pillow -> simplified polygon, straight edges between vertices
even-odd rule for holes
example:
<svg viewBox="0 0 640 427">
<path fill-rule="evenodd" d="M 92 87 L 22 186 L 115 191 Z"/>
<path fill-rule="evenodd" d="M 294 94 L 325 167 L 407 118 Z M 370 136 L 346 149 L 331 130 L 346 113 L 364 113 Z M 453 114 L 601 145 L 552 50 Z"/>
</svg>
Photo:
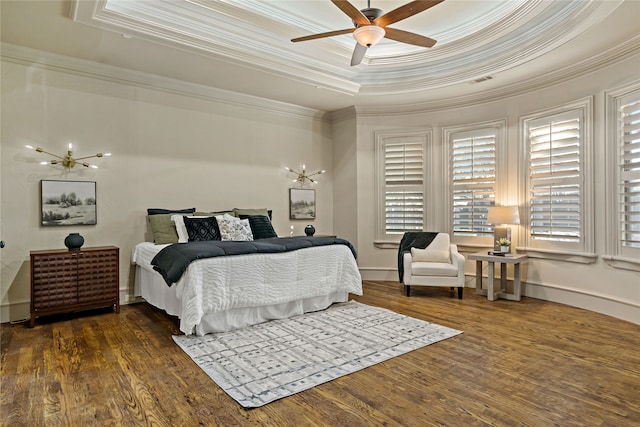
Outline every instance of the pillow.
<svg viewBox="0 0 640 427">
<path fill-rule="evenodd" d="M 240 215 L 240 219 L 248 219 L 254 240 L 274 237 L 278 237 L 268 217 L 263 215 Z"/>
<path fill-rule="evenodd" d="M 411 248 L 412 262 L 428 262 L 451 263 L 450 254 L 450 244 L 449 235 L 446 233 L 438 233 L 434 239 L 425 249 Z"/>
<path fill-rule="evenodd" d="M 185 214 L 192 214 L 194 213 L 196 209 L 194 208 L 175 210 L 164 209 L 158 208 L 150 208 L 148 209 L 147 210 L 147 214 L 150 215 L 171 214 L 178 214 L 176 213 Z"/>
<path fill-rule="evenodd" d="M 237 217 L 253 215 L 257 215 L 266 216 L 270 219 L 272 219 L 272 210 L 269 210 L 265 208 L 259 209 L 244 209 L 234 208 L 233 211 L 233 216 Z"/>
<path fill-rule="evenodd" d="M 215 217 L 220 230 L 221 240 L 253 241 L 253 237 L 250 225 L 248 219 L 240 219 L 227 214 Z"/>
<path fill-rule="evenodd" d="M 153 236 L 153 240 L 155 244 L 165 244 L 178 243 L 179 238 L 176 229 L 175 224 L 172 220 L 170 214 L 155 214 L 147 216 L 148 221 L 151 227 L 151 231 Z"/>
<path fill-rule="evenodd" d="M 188 235 L 188 241 L 202 241 L 221 240 L 220 231 L 215 217 L 193 217 L 185 216 L 183 219 Z"/>
<path fill-rule="evenodd" d="M 171 220 L 174 222 L 178 238 L 177 243 L 185 243 L 189 241 L 189 238 L 187 230 L 185 226 L 184 219 L 185 215 L 179 215 L 175 214 L 171 216 Z M 210 217 L 211 215 L 206 214 L 200 216 L 192 215 L 188 217 L 195 218 L 201 218 Z"/>
</svg>

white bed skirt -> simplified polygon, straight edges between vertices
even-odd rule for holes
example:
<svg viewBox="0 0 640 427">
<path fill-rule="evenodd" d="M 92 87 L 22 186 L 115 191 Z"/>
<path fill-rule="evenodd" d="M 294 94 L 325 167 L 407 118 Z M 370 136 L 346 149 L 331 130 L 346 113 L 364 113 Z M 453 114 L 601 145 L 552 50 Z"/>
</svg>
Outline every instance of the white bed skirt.
<svg viewBox="0 0 640 427">
<path fill-rule="evenodd" d="M 265 321 L 286 318 L 309 312 L 322 310 L 334 303 L 348 301 L 349 292 L 335 292 L 328 295 L 324 295 L 278 304 L 266 306 L 228 309 L 222 312 L 213 312 L 205 314 L 200 324 L 196 325 L 195 330 L 196 335 L 203 335 L 208 333 L 223 332 L 265 322 Z M 176 283 L 169 287 L 157 272 L 136 266 L 136 272 L 135 295 L 141 296 L 149 303 L 173 316 L 181 317 L 181 303 L 176 294 Z"/>
<path fill-rule="evenodd" d="M 179 281 L 170 287 L 151 265 L 151 260 L 164 246 L 146 242 L 136 246 L 132 259 L 136 266 L 135 296 L 141 296 L 149 303 L 180 319 L 180 330 L 186 334 L 203 334 L 240 328 L 270 320 L 290 317 L 312 311 L 322 310 L 334 303 L 347 301 L 350 293 L 362 295 L 362 281 L 356 262 L 349 249 L 343 245 L 311 247 L 290 252 L 270 254 L 256 254 L 202 259 L 191 263 Z"/>
</svg>

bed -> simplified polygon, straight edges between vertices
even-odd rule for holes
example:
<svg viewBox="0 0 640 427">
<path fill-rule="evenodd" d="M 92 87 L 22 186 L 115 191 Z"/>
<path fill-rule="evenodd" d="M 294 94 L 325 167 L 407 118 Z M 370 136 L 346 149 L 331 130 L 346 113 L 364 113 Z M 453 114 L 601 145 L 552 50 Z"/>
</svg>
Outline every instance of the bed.
<svg viewBox="0 0 640 427">
<path fill-rule="evenodd" d="M 164 248 L 175 245 L 144 242 L 135 246 L 132 259 L 136 266 L 135 281 L 135 295 L 143 297 L 148 303 L 179 318 L 181 331 L 186 334 L 203 335 L 209 333 L 227 331 L 274 319 L 285 318 L 305 313 L 324 309 L 334 303 L 347 301 L 350 294 L 362 295 L 362 281 L 352 248 L 344 244 L 327 244 L 274 253 L 258 253 L 224 256 L 193 260 L 175 283 L 168 284 L 164 276 L 154 269 L 152 262 Z M 189 245 L 192 243 L 180 243 L 177 245 Z"/>
</svg>

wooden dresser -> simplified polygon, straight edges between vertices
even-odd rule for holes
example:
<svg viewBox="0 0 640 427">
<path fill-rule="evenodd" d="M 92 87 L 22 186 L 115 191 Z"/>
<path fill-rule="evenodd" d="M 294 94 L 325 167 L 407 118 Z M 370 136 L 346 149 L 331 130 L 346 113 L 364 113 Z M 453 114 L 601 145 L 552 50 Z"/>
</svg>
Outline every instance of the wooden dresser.
<svg viewBox="0 0 640 427">
<path fill-rule="evenodd" d="M 30 326 L 34 326 L 36 317 L 54 314 L 71 312 L 94 308 L 113 306 L 114 312 L 119 313 L 119 248 L 112 246 L 92 247 L 72 251 L 66 249 L 30 251 L 31 271 L 31 281 Z"/>
</svg>

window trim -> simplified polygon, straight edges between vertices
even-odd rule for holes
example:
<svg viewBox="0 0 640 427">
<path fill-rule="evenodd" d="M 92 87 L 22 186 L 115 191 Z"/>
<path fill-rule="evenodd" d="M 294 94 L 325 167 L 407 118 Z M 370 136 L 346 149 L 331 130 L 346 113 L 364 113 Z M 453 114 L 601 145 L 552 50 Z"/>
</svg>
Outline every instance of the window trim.
<svg viewBox="0 0 640 427">
<path fill-rule="evenodd" d="M 542 110 L 525 115 L 519 117 L 520 150 L 519 161 L 519 179 L 521 215 L 523 222 L 519 228 L 519 240 L 523 246 L 516 249 L 523 251 L 528 251 L 531 256 L 542 258 L 553 259 L 585 263 L 594 263 L 598 257 L 595 251 L 595 215 L 594 192 L 595 170 L 594 172 L 593 112 L 594 96 L 589 96 L 563 105 Z M 576 111 L 581 118 L 583 124 L 581 129 L 580 162 L 581 181 L 580 188 L 581 219 L 580 230 L 580 242 L 569 243 L 534 241 L 531 236 L 530 199 L 530 178 L 529 169 L 530 165 L 529 140 L 528 128 L 530 122 L 538 121 L 542 119 L 571 113 Z"/>
<path fill-rule="evenodd" d="M 385 165 L 384 148 L 385 144 L 401 138 L 407 138 L 414 139 L 422 143 L 424 156 L 423 163 L 423 169 L 424 177 L 422 186 L 423 190 L 423 229 L 428 228 L 428 224 L 425 212 L 425 206 L 429 205 L 431 197 L 427 190 L 428 182 L 433 181 L 426 178 L 430 175 L 431 168 L 429 160 L 433 158 L 432 133 L 432 129 L 407 129 L 395 130 L 375 131 L 375 160 L 376 164 L 375 175 L 375 210 L 376 216 L 375 220 L 376 228 L 374 245 L 381 248 L 396 248 L 402 237 L 402 234 L 387 234 L 385 230 L 385 176 L 384 171 Z"/>
<path fill-rule="evenodd" d="M 623 248 L 620 240 L 621 230 L 619 218 L 619 186 L 621 178 L 618 158 L 620 146 L 618 136 L 618 114 L 619 102 L 622 98 L 633 96 L 634 92 L 640 92 L 640 82 L 635 82 L 605 92 L 605 139 L 606 143 L 605 158 L 605 199 L 606 203 L 605 216 L 605 227 L 607 232 L 605 238 L 605 253 L 602 257 L 608 264 L 615 268 L 636 271 L 640 271 L 640 249 L 632 248 Z"/>
<path fill-rule="evenodd" d="M 493 247 L 493 237 L 461 236 L 455 236 L 453 233 L 453 214 L 452 210 L 453 198 L 453 185 L 451 165 L 452 157 L 452 149 L 451 140 L 452 136 L 462 133 L 471 133 L 491 128 L 495 129 L 496 138 L 495 149 L 495 181 L 494 190 L 496 203 L 500 200 L 504 200 L 508 191 L 507 148 L 506 143 L 507 119 L 500 119 L 486 122 L 482 122 L 458 126 L 444 127 L 442 130 L 442 140 L 446 147 L 443 151 L 443 165 L 445 165 L 445 176 L 448 177 L 445 212 L 446 224 L 447 229 L 452 237 L 452 243 L 465 246 L 474 247 Z"/>
</svg>

